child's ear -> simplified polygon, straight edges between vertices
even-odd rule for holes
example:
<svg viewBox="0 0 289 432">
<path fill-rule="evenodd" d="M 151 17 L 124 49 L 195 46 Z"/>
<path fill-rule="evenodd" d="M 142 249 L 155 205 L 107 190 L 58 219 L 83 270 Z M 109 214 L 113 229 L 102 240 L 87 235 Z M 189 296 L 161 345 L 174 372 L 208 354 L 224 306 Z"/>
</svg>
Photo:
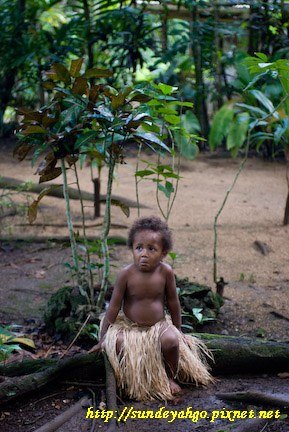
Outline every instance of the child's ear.
<svg viewBox="0 0 289 432">
<path fill-rule="evenodd" d="M 166 257 L 168 252 L 169 251 L 163 250 L 162 255 L 162 259 Z"/>
</svg>

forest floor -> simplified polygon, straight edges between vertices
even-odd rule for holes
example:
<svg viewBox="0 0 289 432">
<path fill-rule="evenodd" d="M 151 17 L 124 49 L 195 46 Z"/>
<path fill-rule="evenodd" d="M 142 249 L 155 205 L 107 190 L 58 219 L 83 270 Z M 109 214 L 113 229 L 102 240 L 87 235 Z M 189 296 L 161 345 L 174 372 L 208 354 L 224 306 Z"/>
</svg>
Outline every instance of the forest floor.
<svg viewBox="0 0 289 432">
<path fill-rule="evenodd" d="M 216 324 L 208 325 L 202 330 L 232 335 L 256 336 L 289 342 L 289 228 L 282 225 L 283 215 L 287 193 L 286 168 L 283 162 L 270 163 L 253 158 L 248 160 L 224 209 L 219 220 L 218 239 L 218 276 L 223 277 L 228 284 L 225 288 L 225 302 Z M 0 213 L 0 324 L 41 325 L 45 305 L 51 294 L 71 280 L 70 274 L 63 264 L 70 261 L 69 249 L 55 241 L 67 235 L 65 223 L 65 209 L 63 200 L 46 196 L 41 203 L 36 224 L 29 226 L 25 215 L 18 213 L 4 218 Z M 174 236 L 174 251 L 178 254 L 174 264 L 175 274 L 213 287 L 213 221 L 238 168 L 239 160 L 202 155 L 194 161 L 181 160 L 181 178 L 175 203 L 169 221 Z M 181 410 L 189 406 L 210 411 L 223 408 L 230 409 L 228 404 L 217 399 L 215 393 L 221 391 L 237 391 L 251 388 L 271 392 L 287 392 L 288 380 L 275 377 L 246 377 L 222 378 L 207 390 L 193 390 L 187 393 L 183 402 L 173 409 Z M 23 402 L 8 406 L 6 413 L 0 417 L 0 430 L 6 432 L 29 432 L 34 430 L 65 407 L 64 399 L 72 403 L 73 397 L 64 389 L 60 396 L 40 401 L 41 397 Z M 31 161 L 19 162 L 12 157 L 13 142 L 3 140 L 0 144 L 0 176 L 38 183 L 35 167 L 31 167 Z M 185 422 L 165 424 L 136 421 L 129 426 L 122 425 L 119 431 L 137 428 L 141 431 L 192 430 L 201 431 L 229 430 L 228 420 L 214 424 Z M 134 172 L 137 160 L 132 153 L 124 165 L 119 166 L 115 180 L 113 194 L 135 200 Z M 141 215 L 159 214 L 153 190 L 155 183 L 144 181 L 139 183 L 140 201 L 147 207 L 141 209 Z M 137 209 L 131 209 L 130 218 L 126 217 L 117 206 L 112 209 L 113 227 L 110 234 L 126 237 L 128 228 L 137 216 Z M 112 280 L 120 267 L 131 261 L 130 253 L 125 246 L 116 246 L 112 253 Z M 88 235 L 99 235 L 101 219 L 93 219 L 93 206 L 91 202 L 86 207 Z M 64 429 L 73 432 L 90 429 L 81 415 L 71 420 L 75 423 Z M 92 192 L 89 168 L 81 172 L 81 190 Z M 289 423 L 282 421 L 267 425 L 265 431 L 289 431 Z M 77 225 L 81 225 L 81 215 L 78 202 L 72 202 L 73 219 Z M 11 196 L 18 204 L 34 198 L 32 193 Z M 268 255 L 262 255 L 254 245 L 255 240 L 268 246 Z M 106 171 L 103 169 L 102 194 L 105 188 Z M 155 156 L 143 155 L 142 159 L 153 161 Z M 73 175 L 69 173 L 70 185 L 75 187 Z M 105 425 L 101 423 L 96 430 L 105 430 Z M 57 352 L 57 344 L 50 350 Z M 4 197 L 0 192 L 0 205 Z M 37 337 L 37 329 L 33 335 Z M 41 237 L 41 242 L 35 241 Z"/>
</svg>

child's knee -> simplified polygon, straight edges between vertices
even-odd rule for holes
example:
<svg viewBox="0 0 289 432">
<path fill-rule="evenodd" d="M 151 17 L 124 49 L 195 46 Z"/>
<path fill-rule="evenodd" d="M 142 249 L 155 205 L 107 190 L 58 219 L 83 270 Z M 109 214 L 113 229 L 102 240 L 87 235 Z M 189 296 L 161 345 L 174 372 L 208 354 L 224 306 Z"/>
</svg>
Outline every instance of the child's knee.
<svg viewBox="0 0 289 432">
<path fill-rule="evenodd" d="M 179 342 L 177 334 L 172 330 L 168 329 L 161 337 L 161 344 L 162 350 L 164 350 L 177 349 L 179 346 Z"/>
</svg>

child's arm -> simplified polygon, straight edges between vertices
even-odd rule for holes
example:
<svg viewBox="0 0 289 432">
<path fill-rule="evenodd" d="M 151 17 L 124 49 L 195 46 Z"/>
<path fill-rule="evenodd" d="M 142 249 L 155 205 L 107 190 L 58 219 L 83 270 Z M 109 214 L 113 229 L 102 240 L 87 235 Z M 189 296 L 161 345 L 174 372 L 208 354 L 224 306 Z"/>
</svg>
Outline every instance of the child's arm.
<svg viewBox="0 0 289 432">
<path fill-rule="evenodd" d="M 101 331 L 100 335 L 99 342 L 89 350 L 89 353 L 96 352 L 100 350 L 105 335 L 110 324 L 113 324 L 115 321 L 122 304 L 123 299 L 126 287 L 127 275 L 127 270 L 123 269 L 119 274 L 115 284 L 110 302 L 107 310 L 105 314 Z"/>
<path fill-rule="evenodd" d="M 181 309 L 179 300 L 176 289 L 176 286 L 174 274 L 172 269 L 168 266 L 167 268 L 166 285 L 166 297 L 167 305 L 171 315 L 172 321 L 174 325 L 177 329 L 181 331 Z"/>
</svg>

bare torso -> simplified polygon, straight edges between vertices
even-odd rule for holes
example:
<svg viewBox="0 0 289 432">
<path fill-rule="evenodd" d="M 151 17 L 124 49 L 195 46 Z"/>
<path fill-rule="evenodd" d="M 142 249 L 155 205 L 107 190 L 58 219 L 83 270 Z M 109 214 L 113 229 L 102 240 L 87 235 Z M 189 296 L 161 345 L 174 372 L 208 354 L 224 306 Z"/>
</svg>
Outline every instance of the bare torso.
<svg viewBox="0 0 289 432">
<path fill-rule="evenodd" d="M 161 320 L 164 316 L 165 291 L 166 289 L 166 274 L 167 270 L 166 265 L 161 262 L 153 272 L 141 272 L 133 264 L 125 268 L 127 272 L 127 278 L 126 287 L 123 300 L 123 311 L 130 320 L 144 326 L 151 326 Z"/>
</svg>

